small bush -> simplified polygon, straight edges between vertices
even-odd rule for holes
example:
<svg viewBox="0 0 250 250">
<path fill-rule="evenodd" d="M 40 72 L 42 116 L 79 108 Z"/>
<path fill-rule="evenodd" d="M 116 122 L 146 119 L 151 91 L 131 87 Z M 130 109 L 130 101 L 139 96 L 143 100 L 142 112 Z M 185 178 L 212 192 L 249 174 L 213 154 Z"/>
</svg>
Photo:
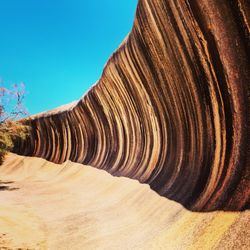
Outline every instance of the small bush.
<svg viewBox="0 0 250 250">
<path fill-rule="evenodd" d="M 28 136 L 29 132 L 29 127 L 22 122 L 17 120 L 28 114 L 23 104 L 25 91 L 24 90 L 25 87 L 23 83 L 19 85 L 15 84 L 12 89 L 8 89 L 0 85 L 0 165 L 2 164 L 7 153 L 13 149 L 14 145 L 14 141 L 17 139 L 24 139 Z"/>
<path fill-rule="evenodd" d="M 8 120 L 4 122 L 1 122 L 0 125 L 0 165 L 2 164 L 7 153 L 11 151 L 13 149 L 14 145 L 14 140 L 18 139 L 24 139 L 28 136 L 29 132 L 29 127 L 20 122 L 12 120 Z"/>
</svg>

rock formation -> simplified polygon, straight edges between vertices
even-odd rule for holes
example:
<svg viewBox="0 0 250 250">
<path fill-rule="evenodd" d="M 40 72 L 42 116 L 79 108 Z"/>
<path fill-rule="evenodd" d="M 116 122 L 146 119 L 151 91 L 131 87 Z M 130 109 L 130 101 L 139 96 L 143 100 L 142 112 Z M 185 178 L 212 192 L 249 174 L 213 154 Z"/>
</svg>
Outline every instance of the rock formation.
<svg viewBox="0 0 250 250">
<path fill-rule="evenodd" d="M 181 203 L 189 209 L 196 211 L 229 210 L 242 210 L 248 208 L 250 192 L 250 74 L 249 64 L 250 42 L 249 38 L 250 22 L 250 4 L 248 0 L 219 1 L 211 0 L 140 0 L 138 6 L 132 31 L 119 48 L 111 57 L 106 65 L 101 78 L 93 88 L 78 102 L 56 110 L 31 117 L 27 122 L 32 126 L 31 136 L 24 142 L 16 141 L 15 152 L 25 155 L 42 157 L 57 164 L 69 160 L 105 170 L 113 175 L 129 177 L 148 184 L 161 195 Z"/>
</svg>

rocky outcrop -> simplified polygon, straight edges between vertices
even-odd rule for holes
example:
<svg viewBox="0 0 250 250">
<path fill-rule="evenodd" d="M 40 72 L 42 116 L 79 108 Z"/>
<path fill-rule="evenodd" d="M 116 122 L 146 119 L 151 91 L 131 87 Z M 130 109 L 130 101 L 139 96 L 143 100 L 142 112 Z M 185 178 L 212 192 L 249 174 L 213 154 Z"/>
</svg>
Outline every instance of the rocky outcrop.
<svg viewBox="0 0 250 250">
<path fill-rule="evenodd" d="M 116 176 L 126 176 L 148 184 L 160 194 L 176 201 L 195 211 L 207 211 L 219 209 L 228 210 L 241 210 L 249 207 L 250 181 L 250 168 L 249 164 L 250 150 L 250 106 L 249 102 L 250 94 L 249 46 L 250 6 L 247 0 L 224 1 L 206 0 L 140 0 L 138 6 L 132 31 L 108 62 L 99 81 L 78 103 L 30 118 L 29 122 L 32 126 L 32 135 L 24 142 L 16 142 L 15 152 L 26 155 L 38 156 L 57 163 L 62 163 L 68 159 L 105 170 Z"/>
</svg>

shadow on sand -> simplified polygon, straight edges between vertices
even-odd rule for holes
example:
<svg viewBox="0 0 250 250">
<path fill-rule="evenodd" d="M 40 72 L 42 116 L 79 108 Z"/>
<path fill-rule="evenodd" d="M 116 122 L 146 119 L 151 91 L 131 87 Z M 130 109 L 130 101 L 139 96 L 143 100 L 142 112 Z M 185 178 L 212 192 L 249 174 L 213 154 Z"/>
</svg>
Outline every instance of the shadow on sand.
<svg viewBox="0 0 250 250">
<path fill-rule="evenodd" d="M 14 191 L 19 189 L 20 188 L 13 187 L 12 188 L 10 184 L 12 184 L 15 182 L 11 181 L 5 182 L 0 180 L 0 191 Z"/>
</svg>

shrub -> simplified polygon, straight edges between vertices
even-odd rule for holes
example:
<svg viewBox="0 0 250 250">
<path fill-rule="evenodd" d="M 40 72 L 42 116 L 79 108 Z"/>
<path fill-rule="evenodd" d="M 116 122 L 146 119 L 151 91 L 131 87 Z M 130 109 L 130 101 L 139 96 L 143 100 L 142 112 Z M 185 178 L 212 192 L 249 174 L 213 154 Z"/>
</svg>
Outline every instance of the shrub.
<svg viewBox="0 0 250 250">
<path fill-rule="evenodd" d="M 29 127 L 21 121 L 16 121 L 28 114 L 23 104 L 24 98 L 24 84 L 16 85 L 16 84 L 10 89 L 5 88 L 0 86 L 0 166 L 3 162 L 6 154 L 14 148 L 14 142 L 17 138 L 24 139 L 28 136 L 29 132 Z"/>
</svg>

